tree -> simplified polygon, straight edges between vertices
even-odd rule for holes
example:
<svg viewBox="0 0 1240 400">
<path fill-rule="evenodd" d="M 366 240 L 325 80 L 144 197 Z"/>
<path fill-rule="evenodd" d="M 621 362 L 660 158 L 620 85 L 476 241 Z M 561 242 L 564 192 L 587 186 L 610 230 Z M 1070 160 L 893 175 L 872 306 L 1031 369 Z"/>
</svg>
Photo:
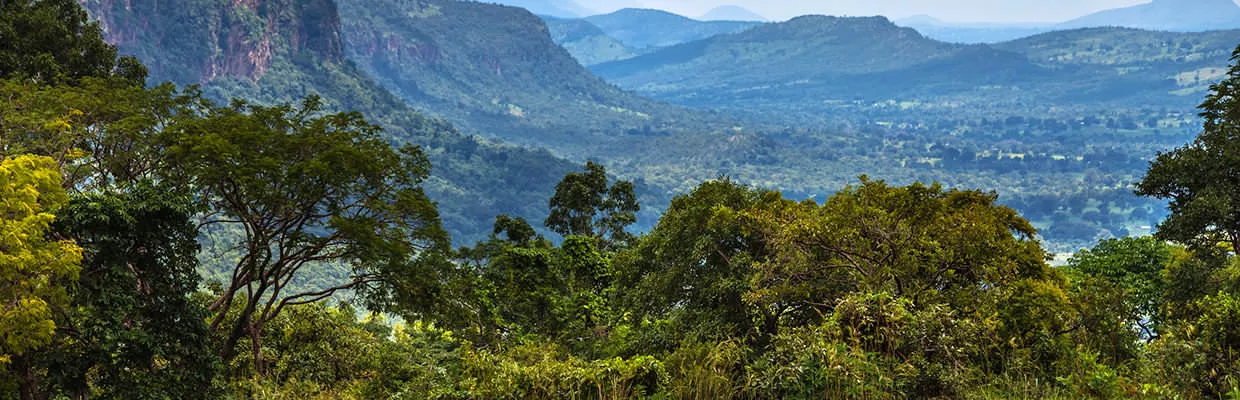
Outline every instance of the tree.
<svg viewBox="0 0 1240 400">
<path fill-rule="evenodd" d="M 617 281 L 621 287 L 629 288 L 622 299 L 628 306 L 641 314 L 656 318 L 671 318 L 690 335 L 706 338 L 721 337 L 744 337 L 748 335 L 773 334 L 779 312 L 757 312 L 746 305 L 743 296 L 749 291 L 756 265 L 767 257 L 764 238 L 747 228 L 738 216 L 763 201 L 778 199 L 778 193 L 751 189 L 725 178 L 701 184 L 689 194 L 676 197 L 652 231 L 637 240 L 633 247 L 619 256 Z"/>
<path fill-rule="evenodd" d="M 1072 257 L 1068 262 L 1067 269 L 1083 278 L 1093 278 L 1105 280 L 1121 289 L 1126 299 L 1125 303 L 1132 310 L 1123 314 L 1138 316 L 1135 320 L 1128 322 L 1140 326 L 1148 338 L 1156 337 L 1160 325 L 1164 319 L 1160 310 L 1163 303 L 1162 298 L 1166 288 L 1163 276 L 1164 270 L 1171 260 L 1172 256 L 1171 246 L 1153 237 L 1135 238 L 1110 239 L 1102 241 L 1092 249 L 1083 250 Z"/>
<path fill-rule="evenodd" d="M 1240 134 L 1240 71 L 1240 47 L 1233 54 L 1228 75 L 1224 80 L 1211 86 L 1210 93 L 1199 107 L 1204 121 L 1203 130 L 1191 144 L 1158 155 L 1135 191 L 1141 195 L 1169 200 L 1170 215 L 1158 226 L 1157 237 L 1186 244 L 1198 249 L 1211 247 L 1222 242 L 1230 243 L 1232 250 L 1240 250 L 1240 189 Z"/>
<path fill-rule="evenodd" d="M 263 327 L 287 307 L 321 301 L 343 290 L 355 290 L 372 309 L 413 314 L 429 310 L 445 269 L 448 238 L 440 225 L 435 205 L 420 187 L 431 167 L 421 150 L 412 146 L 397 150 L 378 136 L 379 128 L 364 121 L 359 113 L 320 115 L 321 100 L 310 96 L 298 107 L 283 105 L 272 107 L 252 106 L 239 101 L 210 111 L 205 118 L 188 120 L 164 130 L 164 140 L 171 179 L 195 190 L 195 199 L 209 211 L 201 217 L 203 227 L 219 229 L 232 227 L 241 232 L 236 245 L 241 255 L 217 299 L 212 305 L 211 330 L 224 330 L 220 357 L 231 361 L 240 338 L 249 337 L 257 374 L 264 370 L 261 346 Z M 348 265 L 352 279 L 319 290 L 289 293 L 289 283 L 313 265 L 325 263 Z"/>
<path fill-rule="evenodd" d="M 69 289 L 71 304 L 58 318 L 59 332 L 54 343 L 39 354 L 40 366 L 48 377 L 47 392 L 78 398 L 92 397 L 122 399 L 149 398 L 211 398 L 209 387 L 214 374 L 216 360 L 210 347 L 205 307 L 188 296 L 197 290 L 199 278 L 197 271 L 198 233 L 190 219 L 194 214 L 190 198 L 166 187 L 142 184 L 120 194 L 94 193 L 73 198 L 55 223 L 55 232 L 74 239 L 85 251 L 81 279 Z"/>
<path fill-rule="evenodd" d="M 205 103 L 196 89 L 177 90 L 171 83 L 147 89 L 115 79 L 84 78 L 75 85 L 48 86 L 14 81 L 0 81 L 0 123 L 0 154 L 37 154 L 54 158 L 65 174 L 65 187 L 77 192 L 117 191 L 125 187 L 127 182 L 159 177 L 161 149 L 155 140 L 162 129 L 178 120 L 197 118 Z"/>
<path fill-rule="evenodd" d="M 758 272 L 763 278 L 753 297 L 767 301 L 792 302 L 802 307 L 829 305 L 842 294 L 853 291 L 886 292 L 909 299 L 916 305 L 946 303 L 961 308 L 971 308 L 994 290 L 1024 279 L 1057 281 L 1059 275 L 1044 262 L 1045 255 L 1035 238 L 1036 230 L 1013 210 L 997 204 L 997 196 L 976 191 L 945 190 L 938 185 L 915 184 L 907 187 L 894 187 L 862 177 L 861 185 L 843 189 L 820 206 L 812 202 L 773 202 L 747 213 L 753 228 L 765 234 L 773 256 Z"/>
<path fill-rule="evenodd" d="M 605 248 L 615 244 L 626 244 L 633 236 L 625 231 L 626 227 L 636 222 L 636 212 L 640 210 L 634 191 L 634 185 L 627 181 L 621 181 L 608 186 L 608 180 L 605 169 L 602 165 L 588 162 L 583 173 L 568 173 L 556 187 L 556 192 L 549 202 L 550 214 L 544 224 L 553 231 L 565 236 L 590 236 L 602 240 Z"/>
<path fill-rule="evenodd" d="M 103 41 L 102 30 L 97 22 L 90 22 L 86 12 L 75 0 L 7 0 L 0 3 L 0 79 L 15 79 L 50 85 L 71 84 L 84 77 L 120 77 L 137 86 L 143 86 L 147 71 L 135 58 L 123 58 L 118 60 L 116 48 Z"/>
<path fill-rule="evenodd" d="M 61 177 L 54 160 L 45 157 L 22 155 L 0 161 L 0 247 L 0 300 L 0 339 L 0 371 L 11 368 L 17 375 L 22 399 L 36 399 L 38 384 L 31 352 L 52 342 L 56 327 L 53 313 L 66 307 L 68 300 L 64 286 L 57 284 L 77 279 L 81 266 L 83 250 L 71 241 L 51 238 L 49 230 L 57 212 L 69 199 L 61 184 Z"/>
</svg>

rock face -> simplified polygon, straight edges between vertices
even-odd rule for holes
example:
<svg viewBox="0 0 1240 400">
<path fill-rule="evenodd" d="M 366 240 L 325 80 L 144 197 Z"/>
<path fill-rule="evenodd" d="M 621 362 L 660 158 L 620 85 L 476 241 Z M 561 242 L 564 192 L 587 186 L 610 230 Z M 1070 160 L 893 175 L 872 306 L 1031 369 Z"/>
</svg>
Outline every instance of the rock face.
<svg viewBox="0 0 1240 400">
<path fill-rule="evenodd" d="M 209 83 L 222 78 L 231 77 L 256 81 L 262 78 L 279 56 L 295 57 L 308 51 L 325 60 L 335 61 L 344 60 L 344 50 L 340 32 L 340 19 L 333 0 L 79 0 L 94 18 L 100 21 L 108 40 L 119 47 L 124 53 L 133 54 L 147 63 L 153 78 L 181 83 Z"/>
</svg>

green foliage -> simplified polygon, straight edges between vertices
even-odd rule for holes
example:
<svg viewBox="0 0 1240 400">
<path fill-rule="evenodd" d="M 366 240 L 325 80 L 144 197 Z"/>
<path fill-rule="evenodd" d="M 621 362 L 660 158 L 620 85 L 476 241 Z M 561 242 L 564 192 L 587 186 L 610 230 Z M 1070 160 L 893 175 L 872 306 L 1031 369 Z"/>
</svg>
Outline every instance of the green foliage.
<svg viewBox="0 0 1240 400">
<path fill-rule="evenodd" d="M 80 281 L 59 283 L 69 288 L 71 303 L 60 315 L 59 330 L 54 344 L 38 354 L 40 367 L 46 375 L 44 392 L 117 399 L 172 398 L 192 399 L 214 397 L 207 388 L 215 372 L 215 358 L 209 342 L 205 308 L 187 297 L 197 289 L 197 229 L 190 221 L 193 211 L 189 198 L 165 187 L 140 185 L 123 194 L 90 194 L 74 198 L 62 212 L 55 225 L 58 233 L 75 239 L 85 252 Z"/>
<path fill-rule="evenodd" d="M 68 202 L 68 196 L 60 184 L 59 171 L 54 160 L 46 157 L 23 155 L 0 160 L 0 217 L 0 279 L 0 298 L 6 299 L 0 311 L 0 371 L 15 371 L 20 376 L 27 373 L 33 366 L 28 354 L 52 342 L 57 325 L 53 314 L 67 307 L 69 300 L 63 283 L 76 280 L 81 269 L 82 249 L 71 240 L 58 240 L 49 234 L 56 212 Z M 22 378 L 21 390 L 24 395 L 35 390 L 33 379 Z"/>
<path fill-rule="evenodd" d="M 1082 275 L 1076 281 L 1080 282 L 1092 279 L 1099 279 L 1117 288 L 1125 299 L 1124 304 L 1130 311 L 1116 313 L 1131 318 L 1128 322 L 1143 327 L 1145 336 L 1153 336 L 1157 334 L 1158 326 L 1163 319 L 1159 309 L 1164 302 L 1162 298 L 1166 290 L 1164 280 L 1164 268 L 1171 262 L 1172 250 L 1170 246 L 1152 237 L 1104 240 L 1092 249 L 1080 251 L 1068 261 L 1067 269 L 1070 274 L 1074 273 Z"/>
<path fill-rule="evenodd" d="M 51 85 L 71 83 L 87 77 L 103 77 L 116 76 L 127 80 L 133 84 L 141 84 L 146 76 L 146 69 L 134 59 L 128 58 L 117 60 L 117 49 L 105 42 L 99 24 L 89 22 L 87 14 L 74 0 L 36 0 L 32 1 L 7 1 L 0 5 L 0 79 L 13 79 Z"/>
<path fill-rule="evenodd" d="M 1234 250 L 1240 248 L 1240 212 L 1236 212 L 1240 197 L 1234 189 L 1239 183 L 1235 170 L 1240 163 L 1240 140 L 1235 131 L 1240 119 L 1235 96 L 1240 88 L 1240 48 L 1236 49 L 1227 77 L 1223 81 L 1211 86 L 1211 93 L 1201 105 L 1201 116 L 1205 121 L 1203 130 L 1193 143 L 1166 153 L 1160 153 L 1138 186 L 1138 194 L 1170 200 L 1171 215 L 1159 227 L 1158 237 L 1179 242 L 1199 248 L 1209 248 L 1220 242 L 1228 242 Z"/>
<path fill-rule="evenodd" d="M 229 328 L 221 356 L 231 360 L 236 342 L 247 333 L 258 347 L 263 325 L 275 318 L 287 306 L 319 301 L 347 288 L 359 292 L 371 308 L 415 313 L 434 309 L 426 300 L 441 282 L 439 275 L 446 267 L 443 255 L 449 239 L 440 226 L 437 210 L 420 186 L 429 173 L 430 164 L 418 147 L 406 147 L 398 151 L 378 136 L 379 128 L 366 122 L 359 113 L 320 115 L 321 103 L 317 97 L 309 97 L 298 107 L 287 105 L 273 107 L 251 106 L 239 101 L 228 107 L 212 109 L 205 118 L 188 120 L 164 130 L 168 173 L 179 185 L 196 188 L 198 202 L 209 210 L 202 224 L 242 226 L 244 233 L 238 244 L 244 251 L 220 297 L 213 305 L 212 330 L 219 329 L 238 294 L 245 293 L 243 309 Z M 289 281 L 308 263 L 339 262 L 350 265 L 351 279 L 320 291 L 296 293 L 285 291 Z M 263 373 L 261 353 L 255 359 L 257 372 Z"/>
<path fill-rule="evenodd" d="M 625 231 L 626 227 L 636 222 L 636 212 L 640 210 L 632 182 L 622 181 L 609 185 L 605 167 L 588 161 L 584 173 L 571 173 L 565 176 L 557 186 L 555 194 L 549 201 L 550 214 L 545 222 L 546 226 L 553 231 L 565 236 L 591 236 L 603 242 L 603 247 L 624 246 L 632 239 L 632 235 Z"/>
</svg>

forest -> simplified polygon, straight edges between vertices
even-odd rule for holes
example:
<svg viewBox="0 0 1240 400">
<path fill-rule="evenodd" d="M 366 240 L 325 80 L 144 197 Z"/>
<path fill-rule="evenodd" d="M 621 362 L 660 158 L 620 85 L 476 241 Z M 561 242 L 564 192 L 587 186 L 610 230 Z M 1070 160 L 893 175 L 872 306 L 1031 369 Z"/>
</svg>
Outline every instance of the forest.
<svg viewBox="0 0 1240 400">
<path fill-rule="evenodd" d="M 674 198 L 649 230 L 633 229 L 643 209 L 635 182 L 615 178 L 602 163 L 589 162 L 562 176 L 547 199 L 542 222 L 497 214 L 485 240 L 454 243 L 430 193 L 433 153 L 416 142 L 401 145 L 359 111 L 336 112 L 318 95 L 280 104 L 212 100 L 198 85 L 148 84 L 148 68 L 104 41 L 102 30 L 74 0 L 0 1 L 0 299 L 0 399 L 576 399 L 835 398 L 846 399 L 1167 398 L 1202 399 L 1240 398 L 1240 138 L 1240 50 L 1201 104 L 1197 136 L 1143 165 L 1132 191 L 1166 210 L 1143 205 L 1147 219 L 1158 219 L 1152 235 L 1118 234 L 1075 253 L 1063 267 L 1053 267 L 1032 219 L 1003 204 L 995 188 L 957 189 L 929 181 L 898 185 L 861 175 L 843 189 L 815 202 L 721 176 L 700 182 Z M 1135 129 L 1155 124 L 1123 116 L 1112 120 L 956 120 L 956 127 L 994 126 L 1052 134 L 1063 129 Z M 941 145 L 934 163 L 950 170 L 958 163 L 1004 163 L 965 146 Z M 1066 203 L 1100 219 L 1109 204 L 1085 197 Z M 1081 163 L 1140 162 L 1100 152 L 1077 159 Z M 1103 186 L 1106 176 L 1083 170 Z"/>
</svg>

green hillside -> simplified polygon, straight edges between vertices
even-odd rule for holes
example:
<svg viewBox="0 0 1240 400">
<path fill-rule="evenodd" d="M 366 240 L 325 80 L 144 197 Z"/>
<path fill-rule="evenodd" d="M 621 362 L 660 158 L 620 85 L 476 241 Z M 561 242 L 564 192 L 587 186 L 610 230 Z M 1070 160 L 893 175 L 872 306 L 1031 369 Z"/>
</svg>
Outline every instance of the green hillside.
<svg viewBox="0 0 1240 400">
<path fill-rule="evenodd" d="M 488 4 L 450 0 L 429 0 L 414 2 L 396 0 L 342 0 L 340 5 L 348 56 L 382 84 L 416 108 L 427 110 L 471 131 L 516 143 L 547 147 L 559 154 L 576 158 L 615 153 L 636 135 L 668 135 L 700 130 L 709 123 L 712 117 L 636 96 L 608 84 L 580 66 L 566 51 L 552 41 L 542 20 L 525 10 Z"/>
<path fill-rule="evenodd" d="M 874 102 L 892 101 L 949 102 L 972 108 L 998 109 L 1017 106 L 1110 105 L 1129 107 L 1173 107 L 1180 109 L 1194 104 L 1206 88 L 1201 83 L 1219 75 L 1230 54 L 1231 44 L 1240 39 L 1240 31 L 1177 34 L 1117 28 L 1102 28 L 1048 33 L 997 45 L 958 45 L 928 39 L 909 28 L 900 28 L 882 18 L 842 18 L 813 16 L 765 26 L 735 35 L 717 37 L 677 46 L 632 59 L 593 66 L 593 70 L 613 83 L 668 101 L 713 108 L 751 108 L 812 113 L 833 113 L 835 103 L 855 101 Z"/>
<path fill-rule="evenodd" d="M 719 35 L 741 32 L 761 24 L 760 22 L 744 21 L 701 21 L 660 10 L 627 8 L 607 14 L 588 17 L 584 19 L 597 26 L 610 36 L 635 49 L 642 50 L 659 48 L 703 39 Z"/>
<path fill-rule="evenodd" d="M 546 152 L 495 144 L 463 134 L 446 121 L 424 117 L 367 76 L 364 71 L 347 60 L 335 4 L 329 0 L 306 1 L 272 0 L 246 5 L 223 0 L 198 0 L 175 7 L 161 7 L 158 1 L 92 2 L 85 3 L 92 15 L 101 20 L 107 38 L 118 45 L 122 54 L 133 54 L 150 66 L 152 82 L 170 81 L 182 84 L 201 84 L 208 97 L 220 100 L 243 98 L 267 104 L 295 101 L 311 93 L 322 96 L 331 110 L 359 111 L 385 128 L 385 134 L 394 141 L 425 146 L 433 164 L 432 198 L 440 202 L 445 226 L 464 243 L 485 236 L 495 215 L 508 213 L 538 218 L 546 213 L 543 203 L 558 178 L 573 167 Z"/>
<path fill-rule="evenodd" d="M 587 66 L 608 62 L 629 59 L 640 53 L 609 36 L 599 28 L 587 21 L 580 19 L 564 19 L 552 17 L 542 17 L 545 23 L 553 41 L 563 47 L 581 64 Z"/>
</svg>

